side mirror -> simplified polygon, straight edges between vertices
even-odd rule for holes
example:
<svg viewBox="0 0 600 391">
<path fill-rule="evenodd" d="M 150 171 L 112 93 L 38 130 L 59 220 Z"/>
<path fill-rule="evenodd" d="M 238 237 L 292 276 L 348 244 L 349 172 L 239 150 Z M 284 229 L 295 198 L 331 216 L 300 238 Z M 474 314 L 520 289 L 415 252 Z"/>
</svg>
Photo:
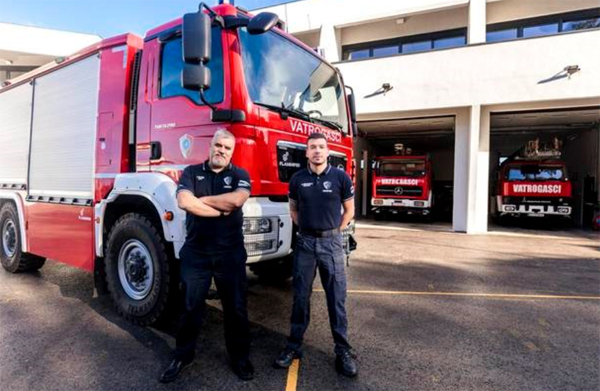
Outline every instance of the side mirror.
<svg viewBox="0 0 600 391">
<path fill-rule="evenodd" d="M 348 94 L 348 101 L 350 112 L 351 120 L 353 123 L 356 122 L 356 107 L 354 95 L 355 94 L 352 93 Z"/>
<path fill-rule="evenodd" d="M 278 23 L 279 19 L 277 15 L 273 13 L 267 12 L 262 12 L 251 19 L 248 24 L 247 28 L 248 34 L 255 35 L 262 34 L 270 30 Z"/>
<path fill-rule="evenodd" d="M 210 16 L 200 11 L 196 13 L 189 13 L 184 15 L 183 20 L 182 34 L 183 56 L 183 61 L 191 63 L 206 63 L 210 61 L 211 47 L 211 26 L 212 22 Z"/>
<path fill-rule="evenodd" d="M 350 112 L 351 121 L 352 133 L 353 137 L 357 137 L 358 133 L 357 118 L 356 109 L 355 98 L 353 93 L 349 93 L 351 94 L 348 94 L 348 101 Z"/>
<path fill-rule="evenodd" d="M 183 69 L 181 79 L 181 83 L 183 88 L 197 91 L 201 91 L 206 90 L 210 88 L 211 80 L 211 74 L 209 68 L 202 64 L 195 64 L 185 63 Z"/>
</svg>

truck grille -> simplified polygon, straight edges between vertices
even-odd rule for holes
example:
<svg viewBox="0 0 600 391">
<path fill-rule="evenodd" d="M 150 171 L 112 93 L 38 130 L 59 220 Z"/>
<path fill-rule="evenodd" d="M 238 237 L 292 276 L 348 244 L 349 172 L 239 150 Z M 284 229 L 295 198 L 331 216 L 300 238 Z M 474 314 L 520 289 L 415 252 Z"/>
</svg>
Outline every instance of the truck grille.
<svg viewBox="0 0 600 391">
<path fill-rule="evenodd" d="M 387 196 L 410 197 L 419 197 L 423 195 L 423 188 L 416 186 L 404 186 L 386 185 L 376 186 L 376 196 Z"/>
</svg>

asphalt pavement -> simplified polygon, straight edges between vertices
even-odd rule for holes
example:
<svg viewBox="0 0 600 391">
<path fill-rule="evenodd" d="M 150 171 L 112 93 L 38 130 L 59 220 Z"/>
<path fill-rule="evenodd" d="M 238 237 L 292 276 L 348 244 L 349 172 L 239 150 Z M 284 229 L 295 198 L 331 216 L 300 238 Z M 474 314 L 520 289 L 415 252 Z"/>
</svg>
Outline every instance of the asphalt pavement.
<svg viewBox="0 0 600 391">
<path fill-rule="evenodd" d="M 305 353 L 297 372 L 273 369 L 270 364 L 286 341 L 292 297 L 290 281 L 266 285 L 251 275 L 248 296 L 255 380 L 243 383 L 230 371 L 223 339 L 222 312 L 218 301 L 209 301 L 205 323 L 199 342 L 196 362 L 175 382 L 164 386 L 156 381 L 161 371 L 169 362 L 169 355 L 174 343 L 175 320 L 157 327 L 135 327 L 116 315 L 108 298 L 94 292 L 92 275 L 50 260 L 38 273 L 13 275 L 0 270 L 0 391 L 61 390 L 389 390 L 561 390 L 598 390 L 600 386 L 600 234 L 582 231 L 503 230 L 486 235 L 469 236 L 450 232 L 448 225 L 401 225 L 390 223 L 361 223 L 357 230 L 358 250 L 354 253 L 348 271 L 350 341 L 358 357 L 359 375 L 355 380 L 342 377 L 335 372 L 333 349 L 324 297 L 317 277 L 313 294 L 311 324 L 306 335 Z"/>
</svg>

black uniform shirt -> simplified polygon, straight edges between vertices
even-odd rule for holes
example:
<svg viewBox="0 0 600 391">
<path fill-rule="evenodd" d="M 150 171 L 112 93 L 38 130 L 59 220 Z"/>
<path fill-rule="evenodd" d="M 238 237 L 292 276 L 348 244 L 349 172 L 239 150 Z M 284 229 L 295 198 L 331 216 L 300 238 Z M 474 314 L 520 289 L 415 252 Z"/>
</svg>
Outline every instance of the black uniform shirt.
<svg viewBox="0 0 600 391">
<path fill-rule="evenodd" d="M 186 220 L 187 235 L 185 244 L 202 253 L 214 253 L 231 251 L 244 244 L 242 229 L 243 225 L 243 213 L 240 207 L 226 216 L 216 217 L 202 217 L 187 213 Z M 251 188 L 249 175 L 247 171 L 231 164 L 220 172 L 216 173 L 210 169 L 208 161 L 201 164 L 186 167 L 180 179 L 177 192 L 189 191 L 196 197 L 218 195 L 239 190 L 250 192 Z"/>
<path fill-rule="evenodd" d="M 298 222 L 300 230 L 329 230 L 339 228 L 342 220 L 342 203 L 354 198 L 354 188 L 351 180 L 347 173 L 330 165 L 319 175 L 310 170 L 310 166 L 295 173 L 289 181 L 289 194 L 290 202 L 295 202 L 298 212 Z"/>
</svg>

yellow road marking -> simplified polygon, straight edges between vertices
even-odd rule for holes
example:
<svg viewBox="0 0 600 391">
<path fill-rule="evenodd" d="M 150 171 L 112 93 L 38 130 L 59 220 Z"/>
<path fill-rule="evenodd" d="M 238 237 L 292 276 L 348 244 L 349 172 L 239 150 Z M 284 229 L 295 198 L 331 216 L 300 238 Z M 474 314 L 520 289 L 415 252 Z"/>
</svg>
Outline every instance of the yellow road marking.
<svg viewBox="0 0 600 391">
<path fill-rule="evenodd" d="M 300 362 L 299 359 L 294 359 L 288 371 L 287 381 L 286 386 L 286 391 L 296 391 L 298 376 Z"/>
<path fill-rule="evenodd" d="M 450 296 L 471 297 L 494 298 L 509 298 L 532 299 L 560 299 L 583 300 L 600 300 L 600 296 L 589 296 L 549 295 L 527 294 L 502 294 L 484 293 L 450 292 L 435 292 L 413 291 L 387 291 L 381 290 L 347 290 L 347 294 L 361 294 L 384 295 L 406 295 L 429 296 Z M 325 292 L 321 289 L 315 289 L 316 292 Z"/>
</svg>

